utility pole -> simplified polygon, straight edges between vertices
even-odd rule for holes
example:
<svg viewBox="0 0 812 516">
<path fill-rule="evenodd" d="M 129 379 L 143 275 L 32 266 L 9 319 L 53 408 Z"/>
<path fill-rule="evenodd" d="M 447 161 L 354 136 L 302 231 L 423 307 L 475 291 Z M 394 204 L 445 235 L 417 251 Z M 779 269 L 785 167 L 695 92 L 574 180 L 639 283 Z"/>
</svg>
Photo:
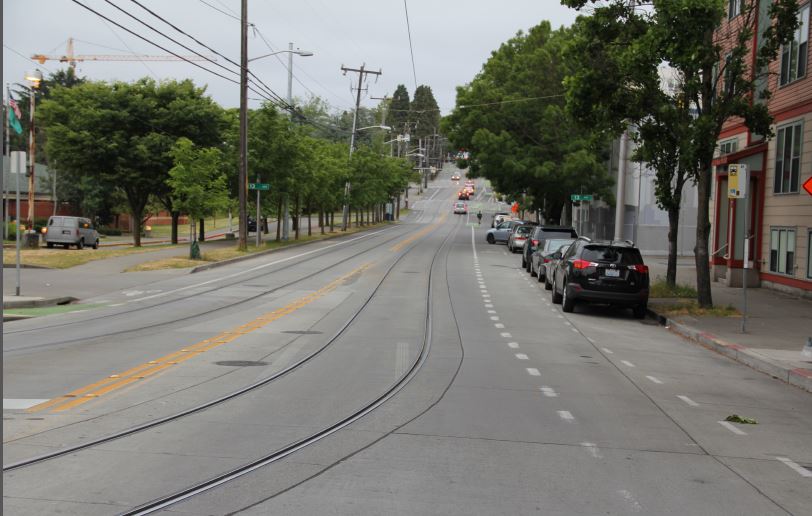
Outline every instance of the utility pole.
<svg viewBox="0 0 812 516">
<path fill-rule="evenodd" d="M 365 70 L 365 64 L 362 64 L 360 69 L 348 68 L 342 65 L 341 69 L 345 76 L 347 72 L 358 73 L 358 86 L 356 90 L 356 103 L 353 121 L 349 153 L 350 159 L 354 151 L 357 128 L 358 113 L 360 108 L 361 94 L 365 75 L 370 75 L 381 76 L 382 70 L 374 71 Z M 345 201 L 342 212 L 342 231 L 346 231 L 348 225 L 349 213 L 349 197 L 351 190 L 351 185 L 349 181 L 345 184 Z"/>
<path fill-rule="evenodd" d="M 292 91 L 292 87 L 293 75 L 292 71 L 293 63 L 293 43 L 289 42 L 288 63 L 287 102 L 289 106 L 293 106 Z M 282 240 L 286 242 L 289 238 L 289 222 L 290 218 L 289 213 L 288 196 L 288 192 L 283 192 L 283 196 L 282 200 L 283 206 L 283 213 Z"/>
<path fill-rule="evenodd" d="M 248 234 L 247 227 L 247 183 L 248 165 L 247 114 L 247 72 L 248 68 L 247 41 L 248 26 L 247 13 L 247 0 L 241 0 L 241 60 L 240 83 L 239 150 L 239 165 L 238 188 L 239 210 L 239 235 L 238 248 L 246 251 Z"/>
</svg>

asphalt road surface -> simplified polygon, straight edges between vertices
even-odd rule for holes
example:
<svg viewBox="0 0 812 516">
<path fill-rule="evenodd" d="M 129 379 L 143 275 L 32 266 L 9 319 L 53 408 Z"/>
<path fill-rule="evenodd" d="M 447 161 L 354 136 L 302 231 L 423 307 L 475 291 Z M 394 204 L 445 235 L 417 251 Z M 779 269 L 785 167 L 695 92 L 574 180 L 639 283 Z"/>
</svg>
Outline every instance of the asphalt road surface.
<svg viewBox="0 0 812 516">
<path fill-rule="evenodd" d="M 470 216 L 450 213 L 457 188 L 446 170 L 401 224 L 341 239 L 317 243 L 193 275 L 174 275 L 153 280 L 144 289 L 112 290 L 94 300 L 97 309 L 6 324 L 4 331 L 4 398 L 18 400 L 20 408 L 4 410 L 3 514 L 237 514 L 435 514 L 439 515 L 548 514 L 802 515 L 812 513 L 812 396 L 688 342 L 647 321 L 634 320 L 630 311 L 583 307 L 565 316 L 544 288 L 520 268 L 520 256 L 508 254 L 504 245 L 487 245 L 484 235 L 496 204 L 482 188 L 469 204 Z M 759 424 L 747 425 L 723 421 L 731 413 L 754 418 Z M 474 215 L 480 207 L 486 215 L 478 228 Z"/>
</svg>

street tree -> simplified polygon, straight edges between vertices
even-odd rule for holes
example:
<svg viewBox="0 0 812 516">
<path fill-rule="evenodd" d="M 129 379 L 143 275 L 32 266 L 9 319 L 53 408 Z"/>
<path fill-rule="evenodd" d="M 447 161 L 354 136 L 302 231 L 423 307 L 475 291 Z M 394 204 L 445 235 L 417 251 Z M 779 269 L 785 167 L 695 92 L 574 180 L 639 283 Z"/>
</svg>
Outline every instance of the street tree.
<svg viewBox="0 0 812 516">
<path fill-rule="evenodd" d="M 176 235 L 178 211 L 172 206 L 166 179 L 173 164 L 170 150 L 179 137 L 187 137 L 199 146 L 214 146 L 220 143 L 223 117 L 221 108 L 190 80 L 157 82 L 150 79 L 142 79 L 133 83 L 88 82 L 71 88 L 54 88 L 51 97 L 42 103 L 41 116 L 48 140 L 46 150 L 50 161 L 69 181 L 88 176 L 110 189 L 117 188 L 125 194 L 132 221 L 134 244 L 140 246 L 141 230 L 147 205 L 152 195 L 160 198 L 172 213 Z"/>
<path fill-rule="evenodd" d="M 542 22 L 525 33 L 521 32 L 495 50 L 474 79 L 468 84 L 457 87 L 456 107 L 443 121 L 443 131 L 448 135 L 454 147 L 466 149 L 471 155 L 466 163 L 469 176 L 484 177 L 491 181 L 495 189 L 510 198 L 527 198 L 530 209 L 543 211 L 545 220 L 558 222 L 569 205 L 570 194 L 582 191 L 592 193 L 611 203 L 613 199 L 605 163 L 608 157 L 609 141 L 603 133 L 576 123 L 565 109 L 563 81 L 569 72 L 569 64 L 564 56 L 564 49 L 572 38 L 571 29 L 552 30 L 549 22 Z"/>
<path fill-rule="evenodd" d="M 389 103 L 387 125 L 393 128 L 394 135 L 405 134 L 408 130 L 410 107 L 410 97 L 407 89 L 404 84 L 399 84 L 395 90 Z"/>
<path fill-rule="evenodd" d="M 409 122 L 412 128 L 412 138 L 424 138 L 439 132 L 440 128 L 440 110 L 432 91 L 430 87 L 426 85 L 421 85 L 416 88 L 410 107 Z"/>
<path fill-rule="evenodd" d="M 679 162 L 689 176 L 696 179 L 698 194 L 695 256 L 697 272 L 698 303 L 702 307 L 712 307 L 709 253 L 710 218 L 709 207 L 713 168 L 712 164 L 717 142 L 724 123 L 736 117 L 740 118 L 753 134 L 772 137 L 771 119 L 766 101 L 770 96 L 766 84 L 769 63 L 775 59 L 782 45 L 789 42 L 798 23 L 796 0 L 776 0 L 767 4 L 756 0 L 743 0 L 739 3 L 716 0 L 607 0 L 561 0 L 564 5 L 582 10 L 588 3 L 596 27 L 604 31 L 602 35 L 592 32 L 597 39 L 589 46 L 599 52 L 624 54 L 629 61 L 622 69 L 612 70 L 613 61 L 606 62 L 608 72 L 620 72 L 607 83 L 601 98 L 584 96 L 583 102 L 599 101 L 618 124 L 625 118 L 641 117 L 640 106 L 622 92 L 637 89 L 643 75 L 650 77 L 652 67 L 661 62 L 669 64 L 680 76 L 682 101 L 693 110 L 691 119 L 669 128 L 680 133 L 673 138 L 679 143 Z M 741 11 L 734 21 L 726 25 L 728 5 L 736 5 Z M 628 46 L 627 52 L 614 48 L 619 40 Z M 662 137 L 661 131 L 653 131 L 652 138 Z M 580 81 L 587 81 L 590 77 L 582 76 Z"/>
<path fill-rule="evenodd" d="M 190 259 L 200 259 L 194 225 L 196 220 L 212 215 L 227 208 L 230 201 L 227 181 L 221 165 L 222 155 L 219 149 L 211 147 L 203 148 L 197 147 L 187 138 L 183 137 L 178 139 L 169 152 L 174 164 L 169 171 L 169 176 L 166 182 L 170 192 L 173 207 L 188 215 L 190 224 Z"/>
</svg>

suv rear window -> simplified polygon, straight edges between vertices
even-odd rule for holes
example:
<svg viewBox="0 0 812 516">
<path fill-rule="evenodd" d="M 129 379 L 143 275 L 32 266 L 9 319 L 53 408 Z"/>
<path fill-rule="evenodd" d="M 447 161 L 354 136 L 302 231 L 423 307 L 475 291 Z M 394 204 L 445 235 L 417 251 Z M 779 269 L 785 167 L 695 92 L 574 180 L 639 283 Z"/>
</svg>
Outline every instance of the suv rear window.
<svg viewBox="0 0 812 516">
<path fill-rule="evenodd" d="M 619 264 L 620 265 L 628 265 L 643 264 L 642 258 L 638 249 L 634 248 L 599 245 L 588 245 L 584 247 L 581 255 L 581 259 L 590 261 Z"/>
</svg>

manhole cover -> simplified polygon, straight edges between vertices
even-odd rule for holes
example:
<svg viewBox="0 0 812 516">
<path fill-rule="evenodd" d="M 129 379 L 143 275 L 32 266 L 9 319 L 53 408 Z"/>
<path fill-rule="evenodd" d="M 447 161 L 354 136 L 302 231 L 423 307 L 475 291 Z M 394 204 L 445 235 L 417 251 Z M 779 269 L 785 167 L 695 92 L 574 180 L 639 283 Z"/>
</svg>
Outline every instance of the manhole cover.
<svg viewBox="0 0 812 516">
<path fill-rule="evenodd" d="M 282 333 L 290 334 L 305 335 L 312 335 L 321 334 L 324 332 L 309 330 L 291 330 L 289 331 L 283 331 Z"/>
<path fill-rule="evenodd" d="M 221 361 L 215 362 L 216 365 L 236 367 L 263 366 L 268 364 L 267 362 L 259 361 L 245 361 L 236 360 L 232 361 Z"/>
</svg>

